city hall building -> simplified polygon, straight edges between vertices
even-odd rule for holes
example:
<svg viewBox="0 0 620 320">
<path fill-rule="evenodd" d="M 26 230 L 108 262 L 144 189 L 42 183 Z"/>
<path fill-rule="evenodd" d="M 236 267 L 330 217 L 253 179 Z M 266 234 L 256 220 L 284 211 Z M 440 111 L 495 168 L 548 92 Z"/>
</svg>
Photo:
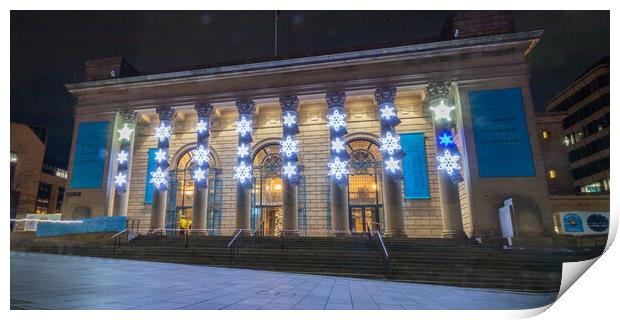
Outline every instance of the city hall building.
<svg viewBox="0 0 620 320">
<path fill-rule="evenodd" d="M 239 230 L 260 231 L 267 235 L 316 236 L 347 236 L 378 228 L 388 237 L 501 237 L 498 210 L 507 199 L 513 199 L 515 228 L 520 237 L 547 237 L 554 231 L 552 212 L 585 205 L 578 200 L 550 199 L 541 154 L 530 87 L 527 56 L 540 39 L 542 31 L 467 36 L 452 29 L 454 37 L 426 43 L 205 68 L 158 74 L 140 74 L 120 58 L 87 61 L 85 81 L 65 86 L 76 99 L 75 118 L 63 219 L 119 215 L 140 221 L 145 230 L 175 229 L 182 217 L 191 218 L 194 231 L 212 235 L 230 235 Z"/>
</svg>

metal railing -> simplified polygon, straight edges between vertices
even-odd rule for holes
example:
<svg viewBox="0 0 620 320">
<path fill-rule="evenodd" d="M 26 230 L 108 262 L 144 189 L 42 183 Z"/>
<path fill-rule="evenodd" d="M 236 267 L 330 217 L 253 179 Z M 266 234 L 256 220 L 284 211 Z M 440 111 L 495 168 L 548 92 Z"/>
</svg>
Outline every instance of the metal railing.
<svg viewBox="0 0 620 320">
<path fill-rule="evenodd" d="M 229 243 L 227 247 L 229 249 L 230 253 L 229 260 L 231 265 L 235 264 L 235 262 L 238 263 L 240 258 L 240 249 L 242 248 L 243 244 L 244 232 L 247 230 L 241 229 L 237 231 L 237 232 L 233 238 Z"/>
<path fill-rule="evenodd" d="M 111 237 L 110 240 L 113 240 L 113 254 L 115 255 L 120 252 L 121 245 L 123 240 L 122 236 L 125 235 L 125 244 L 129 243 L 138 233 L 139 229 L 139 225 L 140 221 L 138 220 L 130 220 L 128 219 L 126 223 L 126 228 Z"/>
<path fill-rule="evenodd" d="M 385 273 L 387 273 L 389 266 L 389 255 L 386 247 L 381 235 L 380 224 L 372 222 L 367 222 L 366 226 L 367 228 L 367 232 L 369 240 L 373 240 L 373 238 L 377 240 L 376 242 L 377 246 L 377 251 L 381 251 L 382 263 L 383 268 Z M 374 225 L 377 228 L 373 228 Z"/>
</svg>

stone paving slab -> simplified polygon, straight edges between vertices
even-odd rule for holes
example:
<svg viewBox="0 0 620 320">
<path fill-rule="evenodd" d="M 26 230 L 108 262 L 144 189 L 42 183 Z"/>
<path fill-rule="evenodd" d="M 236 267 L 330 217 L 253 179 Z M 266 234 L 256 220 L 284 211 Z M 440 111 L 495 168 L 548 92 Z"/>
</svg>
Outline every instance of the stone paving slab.
<svg viewBox="0 0 620 320">
<path fill-rule="evenodd" d="M 11 309 L 84 309 L 93 310 L 116 309 L 132 309 L 153 310 L 176 309 L 211 310 L 219 309 L 234 310 L 366 310 L 379 309 L 383 310 L 476 309 L 524 309 L 540 307 L 552 303 L 558 293 L 534 294 L 495 290 L 490 290 L 360 279 L 240 269 L 140 261 L 19 252 L 11 252 Z"/>
</svg>

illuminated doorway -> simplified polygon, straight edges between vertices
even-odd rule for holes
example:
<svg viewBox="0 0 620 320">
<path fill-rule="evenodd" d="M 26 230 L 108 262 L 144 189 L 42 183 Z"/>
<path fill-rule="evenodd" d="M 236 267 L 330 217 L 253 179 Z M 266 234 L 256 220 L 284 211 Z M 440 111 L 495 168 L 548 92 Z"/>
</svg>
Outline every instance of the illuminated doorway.
<svg viewBox="0 0 620 320">
<path fill-rule="evenodd" d="M 193 177 L 194 163 L 194 148 L 184 153 L 177 162 L 175 170 L 170 170 L 169 176 L 166 227 L 168 229 L 173 229 L 178 227 L 178 223 L 182 217 L 192 218 L 193 214 L 193 209 L 194 183 Z M 217 168 L 213 153 L 210 153 L 209 161 L 208 186 L 207 217 L 206 226 L 208 234 L 219 234 L 221 226 L 222 179 L 221 178 L 221 169 Z"/>
<path fill-rule="evenodd" d="M 282 182 L 281 173 L 282 159 L 279 153 L 280 147 L 278 144 L 269 144 L 260 149 L 254 156 L 253 162 L 254 186 L 252 197 L 253 207 L 251 221 L 252 229 L 257 230 L 267 236 L 280 236 L 282 228 Z"/>
<path fill-rule="evenodd" d="M 381 178 L 381 154 L 379 148 L 374 142 L 364 139 L 358 139 L 352 141 L 347 144 L 347 150 L 350 156 L 350 171 L 348 187 L 349 205 L 349 225 L 352 233 L 360 233 L 368 231 L 369 224 L 373 229 L 379 227 L 382 229 L 383 217 Z"/>
</svg>

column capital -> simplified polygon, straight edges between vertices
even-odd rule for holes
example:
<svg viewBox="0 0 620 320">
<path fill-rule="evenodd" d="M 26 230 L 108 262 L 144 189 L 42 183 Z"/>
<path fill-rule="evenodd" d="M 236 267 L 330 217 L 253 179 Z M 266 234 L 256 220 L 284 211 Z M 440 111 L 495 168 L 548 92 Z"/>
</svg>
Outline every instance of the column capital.
<svg viewBox="0 0 620 320">
<path fill-rule="evenodd" d="M 213 105 L 209 103 L 196 103 L 194 107 L 199 117 L 211 117 L 213 113 L 213 109 L 214 109 Z"/>
<path fill-rule="evenodd" d="M 160 106 L 156 108 L 156 111 L 159 116 L 160 120 L 168 120 L 170 121 L 174 118 L 175 114 L 175 109 L 169 106 Z"/>
<path fill-rule="evenodd" d="M 295 111 L 297 110 L 299 101 L 297 96 L 282 96 L 279 98 L 279 102 L 282 109 L 282 111 Z"/>
<path fill-rule="evenodd" d="M 123 118 L 123 122 L 128 123 L 132 123 L 136 120 L 137 112 L 134 111 L 129 109 L 124 109 L 120 111 L 119 110 L 119 115 Z"/>
<path fill-rule="evenodd" d="M 451 86 L 451 81 L 447 81 L 445 82 L 429 83 L 427 89 L 427 91 L 429 95 L 429 101 L 432 101 L 438 99 L 447 99 L 450 92 Z"/>
<path fill-rule="evenodd" d="M 395 86 L 390 85 L 390 86 L 381 87 L 376 89 L 375 92 L 375 98 L 377 105 L 380 105 L 385 103 L 389 103 L 393 104 L 394 102 L 397 90 Z"/>
<path fill-rule="evenodd" d="M 240 114 L 250 114 L 254 113 L 255 109 L 255 102 L 251 99 L 240 99 L 236 100 L 236 106 L 239 113 Z"/>
<path fill-rule="evenodd" d="M 346 99 L 346 92 L 342 91 L 334 91 L 326 93 L 326 101 L 328 105 L 328 108 L 341 107 L 343 107 Z"/>
</svg>

